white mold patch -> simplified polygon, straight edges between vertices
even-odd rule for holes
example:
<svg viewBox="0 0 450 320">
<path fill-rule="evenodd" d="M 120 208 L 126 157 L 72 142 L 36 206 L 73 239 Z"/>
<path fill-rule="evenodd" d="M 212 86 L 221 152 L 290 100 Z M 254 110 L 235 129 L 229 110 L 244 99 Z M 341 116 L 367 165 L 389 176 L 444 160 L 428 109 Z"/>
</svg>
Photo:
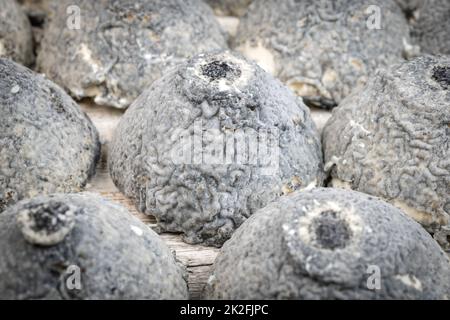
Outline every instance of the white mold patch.
<svg viewBox="0 0 450 320">
<path fill-rule="evenodd" d="M 243 45 L 237 48 L 237 51 L 241 52 L 244 56 L 248 58 L 257 62 L 260 67 L 270 74 L 275 75 L 276 71 L 275 59 L 271 51 L 264 47 L 259 41 L 257 45 L 253 45 L 247 42 Z"/>
<path fill-rule="evenodd" d="M 63 241 L 73 228 L 75 224 L 75 208 L 68 206 L 66 206 L 58 212 L 54 209 L 43 206 L 35 206 L 37 207 L 27 208 L 20 211 L 17 216 L 17 222 L 22 234 L 27 242 L 34 244 L 44 246 L 50 246 L 55 245 Z"/>
<path fill-rule="evenodd" d="M 320 203 L 316 201 L 311 208 L 304 208 L 305 215 L 298 219 L 298 233 L 300 238 L 304 243 L 311 244 L 315 242 L 314 236 L 311 232 L 310 227 L 316 219 L 320 219 L 324 212 L 333 212 L 337 214 L 338 219 L 342 220 L 350 230 L 352 238 L 358 237 L 363 232 L 363 223 L 360 217 L 356 215 L 353 207 L 347 207 L 343 208 L 339 203 L 328 201 L 330 202 Z"/>
<path fill-rule="evenodd" d="M 93 72 L 96 73 L 100 71 L 102 67 L 98 64 L 98 62 L 94 60 L 92 52 L 86 44 L 82 43 L 78 51 L 78 54 L 80 54 L 83 60 L 90 66 L 91 66 Z"/>
<path fill-rule="evenodd" d="M 143 235 L 143 230 L 140 228 L 136 226 L 132 225 L 130 225 L 130 228 L 136 235 L 141 236 Z"/>
<path fill-rule="evenodd" d="M 240 88 L 244 87 L 246 85 L 253 75 L 253 71 L 250 64 L 226 52 L 215 56 L 214 61 L 205 60 L 201 59 L 202 55 L 199 55 L 200 59 L 194 66 L 194 75 L 206 82 L 212 82 L 216 84 L 219 91 L 223 92 L 228 91 L 240 92 Z M 231 80 L 228 76 L 222 77 L 212 80 L 206 75 L 203 72 L 203 68 L 209 64 L 215 62 L 228 65 L 237 72 L 236 73 Z"/>
<path fill-rule="evenodd" d="M 396 275 L 395 278 L 399 280 L 406 285 L 415 289 L 419 291 L 422 291 L 422 285 L 421 281 L 414 276 L 412 275 L 406 274 L 408 275 Z"/>
</svg>

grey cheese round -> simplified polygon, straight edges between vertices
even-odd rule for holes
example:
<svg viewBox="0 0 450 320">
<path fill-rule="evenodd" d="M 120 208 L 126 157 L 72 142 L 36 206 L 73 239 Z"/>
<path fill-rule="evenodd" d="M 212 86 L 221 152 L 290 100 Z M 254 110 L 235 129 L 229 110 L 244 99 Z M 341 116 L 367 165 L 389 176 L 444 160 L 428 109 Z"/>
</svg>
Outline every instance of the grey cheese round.
<svg viewBox="0 0 450 320">
<path fill-rule="evenodd" d="M 417 17 L 417 21 L 413 24 L 412 31 L 413 38 L 417 41 L 421 48 L 421 52 L 432 54 L 443 54 L 450 55 L 450 1 L 446 0 L 424 0 L 418 11 Z"/>
<path fill-rule="evenodd" d="M 358 192 L 325 188 L 318 188 L 310 191 L 299 191 L 270 204 L 257 212 L 242 225 L 222 248 L 213 266 L 213 272 L 206 287 L 204 296 L 208 299 L 349 299 L 448 299 L 450 295 L 450 260 L 440 247 L 421 226 L 401 211 L 381 200 Z"/>
<path fill-rule="evenodd" d="M 145 91 L 126 112 L 115 133 L 109 157 L 109 166 L 112 179 L 121 191 L 133 200 L 140 211 L 156 216 L 160 228 L 165 231 L 185 233 L 185 241 L 220 246 L 244 220 L 256 210 L 282 194 L 311 185 L 321 185 L 324 179 L 320 140 L 307 107 L 283 85 L 256 65 L 233 53 L 227 51 L 208 54 L 201 54 L 168 72 Z"/>
<path fill-rule="evenodd" d="M 294 92 L 303 97 L 307 105 L 329 109 L 334 107 L 356 87 L 363 85 L 376 69 L 385 67 L 402 60 L 409 47 L 409 27 L 405 17 L 398 5 L 392 0 L 340 0 L 336 1 L 292 0 L 281 1 L 269 0 L 253 1 L 246 14 L 241 20 L 233 46 L 247 57 L 255 60 L 262 66 L 289 86 Z"/>
<path fill-rule="evenodd" d="M 171 299 L 187 299 L 188 293 L 183 270 L 159 236 L 122 207 L 105 200 L 93 194 L 57 194 L 24 200 L 0 214 L 0 250 L 2 254 L 0 261 L 0 299 Z"/>
<path fill-rule="evenodd" d="M 7 59 L 0 58 L 0 212 L 9 205 L 19 200 L 41 194 L 46 194 L 58 192 L 73 192 L 80 191 L 94 173 L 96 164 L 100 153 L 100 146 L 96 129 L 89 119 L 81 110 L 77 104 L 58 86 L 36 73 Z"/>
<path fill-rule="evenodd" d="M 424 56 L 409 62 L 398 65 L 388 71 L 380 72 L 374 76 L 365 88 L 346 98 L 333 113 L 323 131 L 323 143 L 327 170 L 331 171 L 331 185 L 349 188 L 381 197 L 402 209 L 432 232 L 444 247 L 449 248 L 450 222 L 450 62 L 450 57 L 440 57 Z"/>
<path fill-rule="evenodd" d="M 200 0 L 154 0 L 150 1 L 112 0 L 101 1 L 81 0 L 61 0 L 57 4 L 49 15 L 37 61 L 38 69 L 63 87 L 76 99 L 91 98 L 99 105 L 106 105 L 118 108 L 126 108 L 150 84 L 161 76 L 166 68 L 175 65 L 200 52 L 227 48 L 226 37 L 214 17 L 211 8 Z"/>
<path fill-rule="evenodd" d="M 30 22 L 18 3 L 14 0 L 0 0 L 0 57 L 9 58 L 23 65 L 29 66 L 34 63 L 33 40 Z"/>
</svg>

